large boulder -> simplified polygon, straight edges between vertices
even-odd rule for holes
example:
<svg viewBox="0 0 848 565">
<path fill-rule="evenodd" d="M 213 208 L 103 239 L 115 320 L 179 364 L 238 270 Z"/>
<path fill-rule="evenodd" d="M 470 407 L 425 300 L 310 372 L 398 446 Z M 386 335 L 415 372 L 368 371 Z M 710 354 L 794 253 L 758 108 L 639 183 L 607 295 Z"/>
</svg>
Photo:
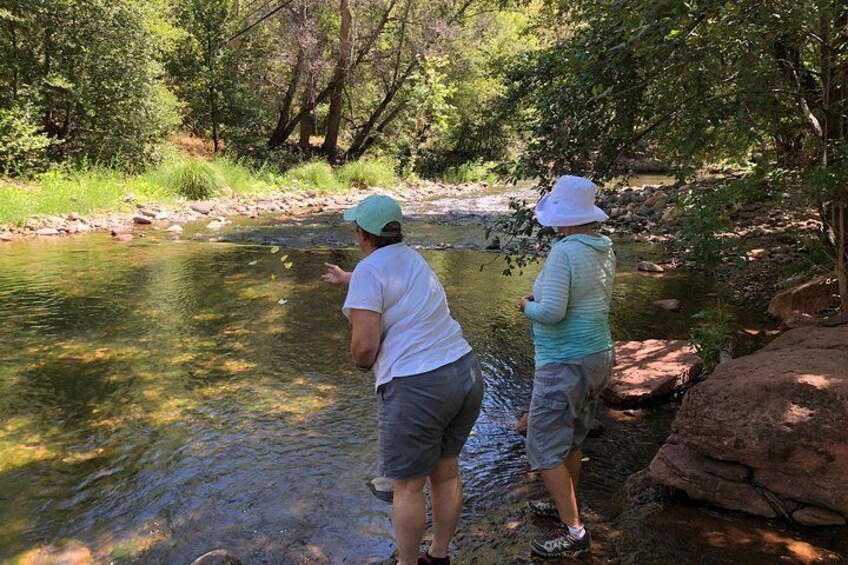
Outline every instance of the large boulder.
<svg viewBox="0 0 848 565">
<path fill-rule="evenodd" d="M 848 326 L 833 328 L 803 328 L 788 332 L 757 353 L 719 365 L 711 377 L 688 392 L 672 426 L 672 433 L 650 465 L 651 476 L 663 484 L 683 490 L 692 497 L 724 507 L 767 517 L 783 516 L 808 525 L 840 525 L 848 515 Z"/>
<path fill-rule="evenodd" d="M 807 325 L 813 325 L 821 321 L 815 314 L 839 305 L 839 293 L 837 279 L 831 275 L 825 275 L 777 294 L 769 303 L 768 311 L 770 315 L 780 321 L 784 327 L 792 328 Z"/>
<path fill-rule="evenodd" d="M 615 347 L 616 355 L 616 365 L 609 385 L 603 394 L 604 400 L 611 405 L 621 407 L 629 407 L 641 405 L 662 399 L 685 385 L 700 374 L 702 367 L 702 362 L 688 342 L 680 340 L 647 340 L 649 341 L 617 342 Z"/>
</svg>

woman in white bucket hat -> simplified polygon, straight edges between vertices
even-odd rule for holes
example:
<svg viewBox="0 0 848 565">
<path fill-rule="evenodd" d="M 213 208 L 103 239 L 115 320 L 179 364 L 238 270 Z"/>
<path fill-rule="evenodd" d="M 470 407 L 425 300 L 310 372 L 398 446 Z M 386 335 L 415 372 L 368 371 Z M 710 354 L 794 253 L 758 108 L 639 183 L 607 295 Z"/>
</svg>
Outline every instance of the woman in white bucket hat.
<svg viewBox="0 0 848 565">
<path fill-rule="evenodd" d="M 532 541 L 532 553 L 541 558 L 574 557 L 588 552 L 592 543 L 579 515 L 575 489 L 579 478 L 582 454 L 581 447 L 592 423 L 600 395 L 609 380 L 614 362 L 613 344 L 608 321 L 615 265 L 612 240 L 595 232 L 596 225 L 609 217 L 595 205 L 596 185 L 586 178 L 565 175 L 558 179 L 552 191 L 538 202 L 535 210 L 537 221 L 543 226 L 555 228 L 560 237 L 552 246 L 543 268 L 535 280 L 533 294 L 520 299 L 518 306 L 531 321 L 531 333 L 535 347 L 535 371 L 527 434 L 527 451 L 532 470 L 540 472 L 552 500 L 530 501 L 527 507 L 532 514 L 556 517 L 561 523 L 551 539 Z"/>
</svg>

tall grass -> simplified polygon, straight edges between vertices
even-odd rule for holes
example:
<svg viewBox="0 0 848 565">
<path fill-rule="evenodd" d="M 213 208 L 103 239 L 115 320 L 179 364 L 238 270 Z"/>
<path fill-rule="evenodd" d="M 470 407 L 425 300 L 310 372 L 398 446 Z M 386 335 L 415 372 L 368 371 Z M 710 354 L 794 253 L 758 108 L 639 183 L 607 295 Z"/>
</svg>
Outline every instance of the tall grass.
<svg viewBox="0 0 848 565">
<path fill-rule="evenodd" d="M 336 177 L 332 168 L 328 163 L 321 161 L 311 161 L 295 167 L 286 172 L 286 178 L 296 182 L 300 187 L 321 192 L 334 192 L 339 191 L 346 187 Z"/>
<path fill-rule="evenodd" d="M 83 215 L 109 211 L 132 210 L 135 201 L 169 204 L 184 199 L 193 200 L 222 195 L 241 195 L 266 194 L 293 186 L 325 193 L 339 192 L 354 187 L 394 187 L 398 181 L 392 163 L 382 160 L 363 161 L 349 163 L 334 171 L 326 162 L 316 161 L 305 163 L 290 170 L 284 175 L 279 174 L 275 167 L 266 165 L 251 166 L 223 157 L 207 161 L 196 159 L 174 150 L 167 154 L 161 163 L 138 175 L 129 175 L 106 167 L 84 166 L 76 170 L 52 170 L 28 182 L 0 181 L 0 225 L 23 225 L 28 219 L 38 216 L 59 216 L 75 213 Z"/>
<path fill-rule="evenodd" d="M 396 185 L 398 181 L 394 164 L 385 160 L 361 160 L 347 163 L 341 167 L 336 171 L 336 175 L 340 182 L 346 186 L 359 189 L 374 187 L 390 188 Z"/>
<path fill-rule="evenodd" d="M 40 175 L 31 182 L 5 182 L 0 178 L 0 225 L 21 225 L 34 216 L 56 216 L 74 213 L 85 215 L 99 212 L 129 210 L 133 207 L 132 201 L 170 203 L 182 199 L 201 199 L 223 194 L 249 194 L 268 193 L 280 186 L 281 178 L 272 174 L 266 167 L 261 167 L 255 172 L 246 166 L 226 158 L 220 158 L 206 162 L 179 155 L 169 157 L 160 164 L 139 175 L 131 176 L 108 168 L 89 166 L 73 171 L 54 170 Z"/>
</svg>

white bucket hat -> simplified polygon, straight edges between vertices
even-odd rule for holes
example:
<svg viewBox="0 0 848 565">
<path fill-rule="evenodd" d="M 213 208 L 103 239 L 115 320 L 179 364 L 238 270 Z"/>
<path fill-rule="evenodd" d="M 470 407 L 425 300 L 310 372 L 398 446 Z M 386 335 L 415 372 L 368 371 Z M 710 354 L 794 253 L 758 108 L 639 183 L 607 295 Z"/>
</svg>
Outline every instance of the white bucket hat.
<svg viewBox="0 0 848 565">
<path fill-rule="evenodd" d="M 596 185 L 587 178 L 567 175 L 559 177 L 550 193 L 544 196 L 536 205 L 535 212 L 537 220 L 542 226 L 551 227 L 570 227 L 605 221 L 609 218 L 607 214 L 595 205 Z"/>
</svg>

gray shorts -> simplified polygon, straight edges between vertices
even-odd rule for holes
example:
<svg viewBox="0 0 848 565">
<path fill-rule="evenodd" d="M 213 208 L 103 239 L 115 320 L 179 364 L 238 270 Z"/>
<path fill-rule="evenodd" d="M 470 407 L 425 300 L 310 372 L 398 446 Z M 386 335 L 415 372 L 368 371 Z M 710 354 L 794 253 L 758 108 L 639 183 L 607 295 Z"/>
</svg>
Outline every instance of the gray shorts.
<svg viewBox="0 0 848 565">
<path fill-rule="evenodd" d="M 405 480 L 428 476 L 442 458 L 458 456 L 462 449 L 480 412 L 484 387 L 480 365 L 474 353 L 470 352 L 458 360 L 429 372 L 412 376 L 396 378 L 378 388 L 379 452 L 383 477 Z"/>
<path fill-rule="evenodd" d="M 526 440 L 528 458 L 533 472 L 557 467 L 568 453 L 581 447 L 591 427 L 599 401 L 600 395 L 609 381 L 614 363 L 614 351 L 611 349 L 567 361 L 538 367 L 535 373 Z"/>
</svg>

